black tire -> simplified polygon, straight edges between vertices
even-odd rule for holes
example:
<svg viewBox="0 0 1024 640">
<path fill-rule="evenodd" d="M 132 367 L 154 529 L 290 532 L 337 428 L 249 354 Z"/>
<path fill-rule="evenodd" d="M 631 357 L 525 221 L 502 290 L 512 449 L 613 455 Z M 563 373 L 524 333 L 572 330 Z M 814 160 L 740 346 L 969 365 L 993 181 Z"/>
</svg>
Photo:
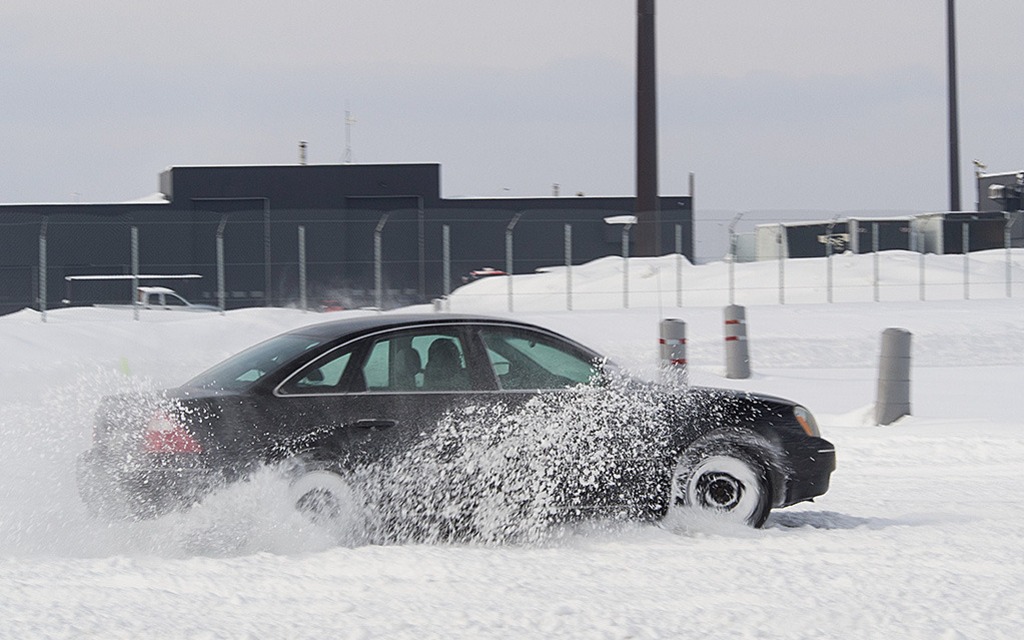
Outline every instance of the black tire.
<svg viewBox="0 0 1024 640">
<path fill-rule="evenodd" d="M 312 523 L 336 529 L 350 525 L 355 525 L 360 516 L 360 503 L 357 495 L 351 484 L 336 466 L 328 462 L 303 457 L 299 457 L 286 462 L 286 472 L 289 477 L 289 499 L 297 512 Z"/>
<path fill-rule="evenodd" d="M 698 447 L 683 454 L 672 476 L 672 488 L 668 512 L 670 517 L 686 517 L 701 514 L 758 528 L 764 524 L 771 510 L 771 489 L 766 465 L 743 449 L 723 443 L 716 443 L 714 447 Z"/>
</svg>

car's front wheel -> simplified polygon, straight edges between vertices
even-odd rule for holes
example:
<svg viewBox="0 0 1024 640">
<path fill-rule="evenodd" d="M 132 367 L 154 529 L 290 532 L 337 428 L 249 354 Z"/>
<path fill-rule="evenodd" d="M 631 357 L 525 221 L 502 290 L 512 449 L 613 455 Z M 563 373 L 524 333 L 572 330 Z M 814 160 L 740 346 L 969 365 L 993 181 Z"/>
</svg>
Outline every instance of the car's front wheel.
<svg viewBox="0 0 1024 640">
<path fill-rule="evenodd" d="M 683 455 L 673 474 L 671 501 L 669 507 L 669 517 L 685 517 L 700 514 L 754 527 L 761 527 L 767 518 L 771 508 L 769 481 L 765 466 L 752 455 L 737 448 L 725 448 L 716 452 L 698 449 Z"/>
</svg>

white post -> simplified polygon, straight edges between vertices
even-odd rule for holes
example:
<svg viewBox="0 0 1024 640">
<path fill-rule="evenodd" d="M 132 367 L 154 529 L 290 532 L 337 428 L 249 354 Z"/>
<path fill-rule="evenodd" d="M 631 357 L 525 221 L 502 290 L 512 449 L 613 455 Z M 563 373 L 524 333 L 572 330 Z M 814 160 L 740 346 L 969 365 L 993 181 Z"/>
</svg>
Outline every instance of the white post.
<svg viewBox="0 0 1024 640">
<path fill-rule="evenodd" d="M 686 323 L 679 319 L 663 319 L 660 324 L 659 349 L 661 364 L 666 371 L 674 370 L 680 372 L 682 376 L 682 381 L 686 382 L 686 369 L 687 365 L 686 348 Z"/>
<path fill-rule="evenodd" d="M 745 307 L 737 305 L 729 305 L 724 311 L 726 363 L 726 377 L 732 379 L 746 379 L 750 377 L 750 366 L 745 313 Z"/>
</svg>

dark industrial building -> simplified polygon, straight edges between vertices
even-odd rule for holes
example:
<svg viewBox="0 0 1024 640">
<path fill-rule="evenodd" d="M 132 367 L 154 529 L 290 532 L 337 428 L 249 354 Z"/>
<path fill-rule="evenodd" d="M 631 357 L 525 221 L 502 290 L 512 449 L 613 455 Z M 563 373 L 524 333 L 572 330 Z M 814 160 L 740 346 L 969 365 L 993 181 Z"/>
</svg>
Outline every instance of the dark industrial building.
<svg viewBox="0 0 1024 640">
<path fill-rule="evenodd" d="M 487 266 L 505 268 L 506 233 L 513 220 L 513 272 L 524 273 L 565 261 L 565 225 L 571 225 L 571 260 L 577 264 L 621 251 L 622 226 L 605 223 L 605 218 L 634 213 L 634 197 L 442 198 L 439 164 L 334 164 L 320 165 L 172 167 L 160 175 L 160 195 L 142 201 L 108 204 L 0 204 L 0 314 L 40 305 L 40 290 L 46 289 L 46 307 L 103 302 L 128 302 L 132 293 L 125 281 L 66 281 L 66 275 L 132 274 L 132 228 L 137 228 L 139 274 L 200 274 L 200 279 L 146 283 L 171 285 L 196 302 L 218 302 L 217 237 L 222 237 L 226 307 L 297 304 L 300 291 L 300 227 L 304 229 L 306 274 L 310 305 L 361 306 L 374 303 L 376 290 L 375 243 L 380 240 L 382 290 L 385 307 L 430 300 L 459 285 L 462 274 Z M 693 206 L 690 196 L 660 197 L 662 254 L 676 252 L 679 237 L 682 254 L 693 261 Z M 444 280 L 444 228 L 449 237 L 449 282 Z M 40 286 L 40 274 L 45 273 L 45 287 Z"/>
</svg>

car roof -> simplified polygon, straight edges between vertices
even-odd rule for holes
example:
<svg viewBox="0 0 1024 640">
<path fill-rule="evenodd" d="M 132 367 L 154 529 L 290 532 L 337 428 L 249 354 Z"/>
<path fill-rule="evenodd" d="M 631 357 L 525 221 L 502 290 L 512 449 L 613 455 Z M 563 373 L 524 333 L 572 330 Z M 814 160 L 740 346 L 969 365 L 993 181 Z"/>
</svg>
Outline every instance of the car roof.
<svg viewBox="0 0 1024 640">
<path fill-rule="evenodd" d="M 338 337 L 406 326 L 418 326 L 434 324 L 449 324 L 496 323 L 522 327 L 553 334 L 550 330 L 531 324 L 503 318 L 474 315 L 439 313 L 402 313 L 400 314 L 378 314 L 346 318 L 310 325 L 292 330 L 287 333 L 314 337 L 324 340 Z"/>
</svg>

